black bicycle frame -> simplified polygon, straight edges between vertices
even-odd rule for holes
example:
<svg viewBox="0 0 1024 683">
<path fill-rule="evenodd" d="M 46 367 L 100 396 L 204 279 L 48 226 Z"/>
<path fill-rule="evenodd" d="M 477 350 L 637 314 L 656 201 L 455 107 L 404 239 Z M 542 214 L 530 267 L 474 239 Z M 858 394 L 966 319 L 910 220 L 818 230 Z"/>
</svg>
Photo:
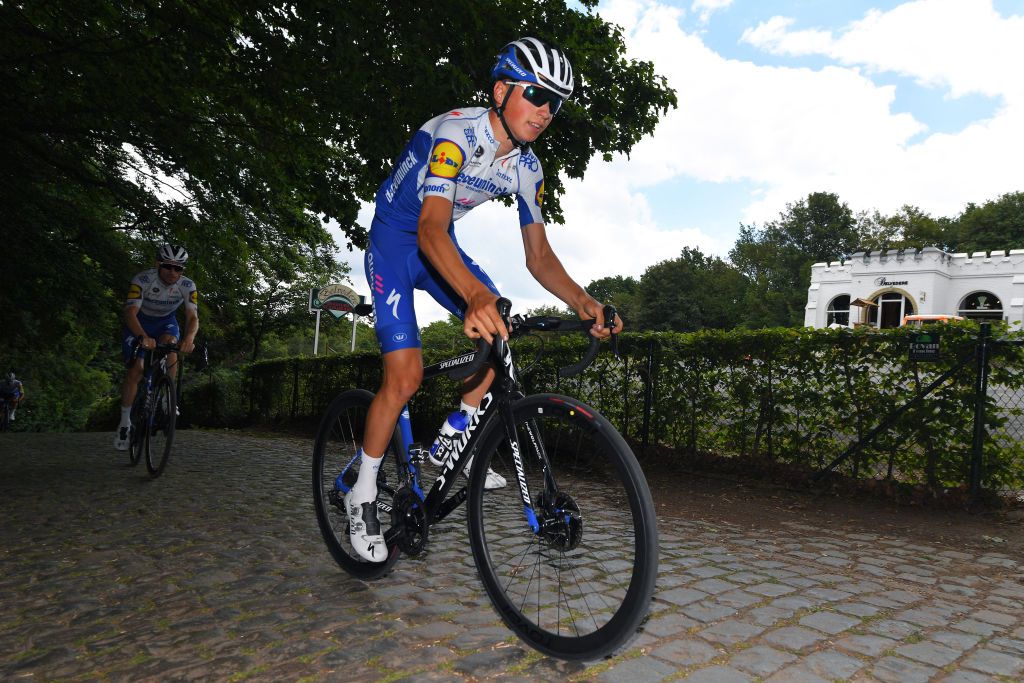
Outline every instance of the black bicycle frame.
<svg viewBox="0 0 1024 683">
<path fill-rule="evenodd" d="M 419 470 L 410 452 L 410 444 L 403 439 L 403 451 L 400 456 L 401 467 L 407 472 L 410 486 L 422 500 L 427 526 L 443 519 L 466 500 L 468 493 L 465 484 L 449 497 L 459 475 L 465 467 L 466 457 L 489 431 L 488 426 L 493 419 L 500 419 L 504 424 L 508 441 L 511 447 L 526 521 L 534 533 L 539 533 L 540 529 L 529 493 L 511 404 L 524 396 L 517 381 L 511 350 L 505 341 L 497 339 L 488 356 L 496 361 L 497 375 L 490 390 L 484 396 L 479 407 L 466 429 L 455 441 L 451 452 L 429 491 L 424 495 L 419 485 Z M 450 372 L 472 361 L 475 354 L 467 354 L 423 368 L 425 380 Z M 527 422 L 526 432 L 542 462 L 546 484 L 553 485 L 545 453 L 533 426 Z M 385 543 L 392 544 L 400 531 L 393 526 L 385 535 Z"/>
</svg>

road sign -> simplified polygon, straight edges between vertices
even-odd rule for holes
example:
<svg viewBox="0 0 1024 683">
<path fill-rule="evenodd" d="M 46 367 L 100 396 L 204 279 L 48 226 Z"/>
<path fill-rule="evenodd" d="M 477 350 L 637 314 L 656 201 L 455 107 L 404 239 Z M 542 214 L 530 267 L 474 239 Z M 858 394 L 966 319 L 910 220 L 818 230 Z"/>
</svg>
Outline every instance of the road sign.
<svg viewBox="0 0 1024 683">
<path fill-rule="evenodd" d="M 320 288 L 314 288 L 310 290 L 309 310 L 314 313 L 322 310 L 330 312 L 335 318 L 339 319 L 352 312 L 353 308 L 364 301 L 365 297 L 360 296 L 348 286 L 340 284 L 333 284 Z"/>
</svg>

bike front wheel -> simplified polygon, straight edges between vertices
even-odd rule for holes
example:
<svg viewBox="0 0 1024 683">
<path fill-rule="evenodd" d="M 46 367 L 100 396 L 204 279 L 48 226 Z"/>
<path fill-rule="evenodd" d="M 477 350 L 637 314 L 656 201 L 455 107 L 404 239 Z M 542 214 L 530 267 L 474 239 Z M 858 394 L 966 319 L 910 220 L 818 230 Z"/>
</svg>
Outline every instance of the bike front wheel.
<svg viewBox="0 0 1024 683">
<path fill-rule="evenodd" d="M 318 524 L 323 538 L 333 558 L 349 574 L 367 580 L 378 578 L 387 573 L 399 559 L 400 550 L 396 542 L 389 546 L 387 558 L 380 562 L 370 562 L 359 556 L 350 541 L 348 520 L 344 504 L 344 496 L 357 479 L 362 459 L 357 456 L 363 444 L 366 416 L 375 394 L 365 390 L 357 389 L 340 393 L 330 405 L 322 418 L 314 448 L 312 478 L 314 502 Z M 377 475 L 377 514 L 382 533 L 386 534 L 392 525 L 392 503 L 405 478 L 400 471 L 401 438 L 396 426 Z"/>
<path fill-rule="evenodd" d="M 568 660 L 598 659 L 616 650 L 632 638 L 649 609 L 657 572 L 657 529 L 654 508 L 646 480 L 632 451 L 611 424 L 590 407 L 569 397 L 548 394 L 527 397 L 512 405 L 513 425 L 496 423 L 472 464 L 468 519 L 473 556 L 486 592 L 503 620 L 525 643 L 546 654 Z M 507 487 L 489 490 L 485 487 L 488 466 L 507 480 Z M 529 509 L 523 504 L 523 491 L 528 491 Z M 522 463 L 522 479 L 515 463 Z M 510 438 L 509 427 L 514 429 L 515 439 Z"/>
<path fill-rule="evenodd" d="M 145 442 L 146 466 L 151 476 L 155 478 L 160 476 L 167 464 L 174 440 L 176 424 L 176 393 L 173 381 L 168 376 L 162 376 L 155 382 L 149 410 L 143 423 Z"/>
</svg>

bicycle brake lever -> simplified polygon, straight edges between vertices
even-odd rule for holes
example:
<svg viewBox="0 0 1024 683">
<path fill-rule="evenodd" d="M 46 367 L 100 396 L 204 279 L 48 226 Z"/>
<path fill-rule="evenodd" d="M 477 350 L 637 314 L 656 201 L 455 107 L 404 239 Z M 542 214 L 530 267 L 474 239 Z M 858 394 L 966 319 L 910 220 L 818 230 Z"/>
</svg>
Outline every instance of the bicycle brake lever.
<svg viewBox="0 0 1024 683">
<path fill-rule="evenodd" d="M 610 342 L 613 355 L 617 358 L 621 358 L 618 345 L 618 335 L 613 331 L 615 326 L 615 318 L 617 314 L 615 307 L 609 304 L 604 306 L 603 310 L 604 322 L 605 328 L 611 330 L 610 335 Z"/>
</svg>

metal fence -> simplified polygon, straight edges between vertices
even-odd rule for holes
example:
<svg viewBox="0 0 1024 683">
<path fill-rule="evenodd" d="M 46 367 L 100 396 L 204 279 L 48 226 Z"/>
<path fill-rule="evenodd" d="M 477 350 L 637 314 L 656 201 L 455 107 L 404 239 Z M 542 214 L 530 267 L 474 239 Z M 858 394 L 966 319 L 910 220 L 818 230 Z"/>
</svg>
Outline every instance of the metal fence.
<svg viewBox="0 0 1024 683">
<path fill-rule="evenodd" d="M 1020 336 L 984 337 L 979 326 L 961 323 L 941 330 L 941 357 L 932 362 L 909 361 L 908 352 L 913 330 L 773 330 L 622 335 L 620 359 L 604 353 L 585 374 L 571 380 L 558 379 L 557 369 L 580 358 L 585 341 L 565 338 L 548 339 L 538 361 L 538 342 L 529 338 L 514 345 L 526 391 L 566 393 L 589 403 L 613 422 L 642 457 L 733 458 L 739 462 L 770 463 L 807 472 L 822 472 L 831 465 L 845 477 L 925 486 L 933 490 L 982 489 L 1010 496 L 1024 489 L 1024 352 Z M 314 424 L 334 395 L 347 387 L 377 388 L 380 376 L 379 357 L 372 353 L 287 359 L 257 364 L 233 387 L 234 407 L 220 406 L 219 413 L 258 422 Z M 411 405 L 417 439 L 428 440 L 459 399 L 455 382 L 443 380 L 426 383 Z M 203 391 L 192 394 L 202 424 Z M 428 363 L 442 358 L 427 352 Z"/>
</svg>

